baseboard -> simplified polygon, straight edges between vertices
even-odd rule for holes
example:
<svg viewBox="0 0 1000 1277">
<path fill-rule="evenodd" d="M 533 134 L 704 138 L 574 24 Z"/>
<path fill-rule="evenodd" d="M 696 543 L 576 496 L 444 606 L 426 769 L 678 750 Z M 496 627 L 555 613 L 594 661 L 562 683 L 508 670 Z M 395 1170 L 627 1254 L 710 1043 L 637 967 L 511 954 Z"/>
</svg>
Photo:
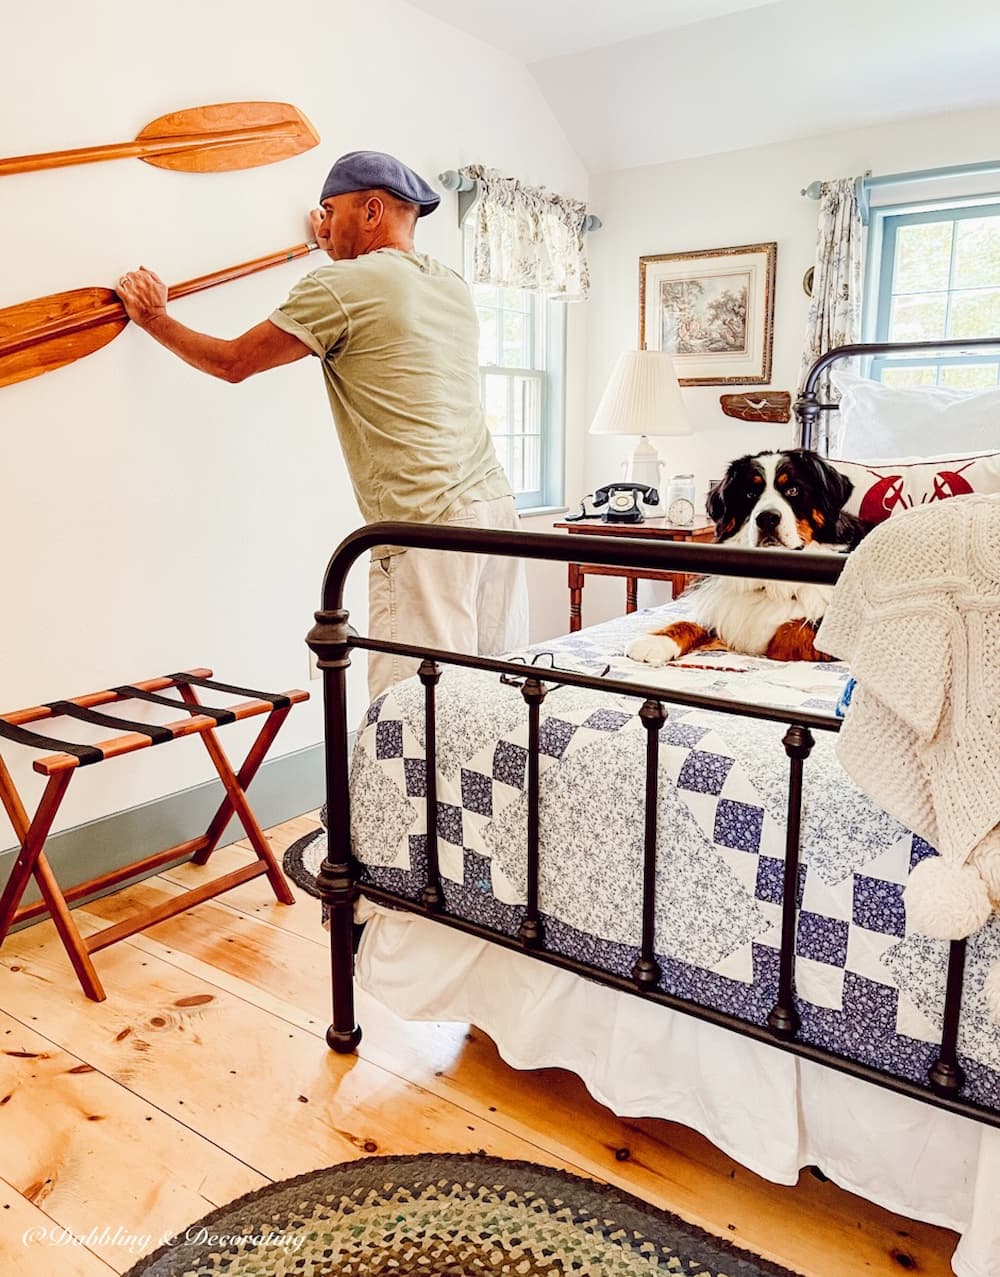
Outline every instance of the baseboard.
<svg viewBox="0 0 1000 1277">
<path fill-rule="evenodd" d="M 50 836 L 45 853 L 63 890 L 202 834 L 224 797 L 223 786 L 218 779 Z M 248 792 L 254 814 L 265 829 L 321 806 L 325 796 L 324 746 L 319 744 L 263 763 Z M 6 882 L 17 854 L 16 846 L 0 853 L 0 886 Z M 235 818 L 228 825 L 219 844 L 223 846 L 246 836 L 241 825 Z M 39 896 L 33 879 L 23 899 L 28 904 Z"/>
</svg>

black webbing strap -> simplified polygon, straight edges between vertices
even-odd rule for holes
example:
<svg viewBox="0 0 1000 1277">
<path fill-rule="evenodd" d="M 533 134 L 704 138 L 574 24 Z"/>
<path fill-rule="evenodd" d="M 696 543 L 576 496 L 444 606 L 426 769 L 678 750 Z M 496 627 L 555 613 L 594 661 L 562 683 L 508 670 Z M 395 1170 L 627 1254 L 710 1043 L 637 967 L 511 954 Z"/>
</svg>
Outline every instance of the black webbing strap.
<svg viewBox="0 0 1000 1277">
<path fill-rule="evenodd" d="M 31 748 L 40 749 L 52 752 L 69 754 L 78 758 L 81 766 L 103 761 L 105 755 L 95 746 L 69 742 L 45 736 L 9 723 L 0 717 L 0 736 Z"/>
<path fill-rule="evenodd" d="M 193 715 L 202 715 L 212 718 L 220 725 L 236 721 L 235 716 L 231 711 L 198 705 L 193 705 L 179 699 L 170 698 L 129 685 L 125 685 L 111 689 L 124 698 L 134 698 L 180 710 Z"/>
<path fill-rule="evenodd" d="M 120 733 L 133 732 L 147 736 L 154 745 L 175 739 L 174 734 L 167 728 L 157 724 L 142 723 L 115 717 L 76 704 L 70 701 L 63 700 L 49 703 L 46 708 L 52 709 L 53 716 L 63 715 L 98 726 L 110 728 Z"/>
<path fill-rule="evenodd" d="M 170 676 L 175 683 L 182 684 L 190 684 L 230 694 L 243 696 L 268 702 L 276 709 L 289 707 L 292 703 L 289 697 L 283 694 L 265 692 L 236 686 L 223 683 L 181 672 Z"/>
</svg>

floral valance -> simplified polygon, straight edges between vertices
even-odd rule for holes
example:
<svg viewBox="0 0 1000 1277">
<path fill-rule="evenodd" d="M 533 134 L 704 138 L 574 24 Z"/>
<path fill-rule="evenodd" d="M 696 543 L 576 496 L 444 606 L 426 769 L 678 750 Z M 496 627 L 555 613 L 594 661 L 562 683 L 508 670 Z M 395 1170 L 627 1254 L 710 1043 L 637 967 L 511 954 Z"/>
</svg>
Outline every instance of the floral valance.
<svg viewBox="0 0 1000 1277">
<path fill-rule="evenodd" d="M 473 225 L 473 282 L 533 290 L 561 300 L 584 300 L 589 290 L 589 273 L 584 245 L 585 203 L 555 194 L 542 187 L 531 187 L 478 164 L 462 168 L 461 174 L 479 183 L 479 196 L 469 215 Z"/>
</svg>

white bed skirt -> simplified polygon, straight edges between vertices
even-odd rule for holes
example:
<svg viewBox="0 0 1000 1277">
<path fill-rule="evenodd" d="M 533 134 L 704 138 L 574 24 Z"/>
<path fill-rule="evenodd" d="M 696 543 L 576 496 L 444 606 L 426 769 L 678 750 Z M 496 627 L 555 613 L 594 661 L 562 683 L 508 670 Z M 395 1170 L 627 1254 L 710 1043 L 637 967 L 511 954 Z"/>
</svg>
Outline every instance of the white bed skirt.
<svg viewBox="0 0 1000 1277">
<path fill-rule="evenodd" d="M 563 1067 L 579 1075 L 592 1095 L 620 1117 L 660 1117 L 693 1127 L 744 1166 L 777 1183 L 794 1185 L 803 1166 L 814 1165 L 844 1188 L 903 1215 L 952 1229 L 963 1235 L 951 1262 L 957 1277 L 1000 1277 L 1000 1131 L 946 1112 L 588 980 L 425 919 L 363 902 L 359 916 L 368 918 L 357 960 L 357 984 L 404 1019 L 474 1023 L 493 1039 L 502 1057 L 515 1068 Z"/>
</svg>

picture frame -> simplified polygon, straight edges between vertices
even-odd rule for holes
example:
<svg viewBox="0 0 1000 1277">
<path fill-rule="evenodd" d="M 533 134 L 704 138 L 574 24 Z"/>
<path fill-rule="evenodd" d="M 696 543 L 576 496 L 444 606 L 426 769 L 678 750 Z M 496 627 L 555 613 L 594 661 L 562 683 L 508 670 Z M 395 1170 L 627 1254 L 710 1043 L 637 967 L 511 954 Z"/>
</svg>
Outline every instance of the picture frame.
<svg viewBox="0 0 1000 1277">
<path fill-rule="evenodd" d="M 680 386 L 767 384 L 771 379 L 777 242 L 767 242 L 726 248 L 640 256 L 639 304 L 640 348 L 672 352 Z"/>
</svg>

